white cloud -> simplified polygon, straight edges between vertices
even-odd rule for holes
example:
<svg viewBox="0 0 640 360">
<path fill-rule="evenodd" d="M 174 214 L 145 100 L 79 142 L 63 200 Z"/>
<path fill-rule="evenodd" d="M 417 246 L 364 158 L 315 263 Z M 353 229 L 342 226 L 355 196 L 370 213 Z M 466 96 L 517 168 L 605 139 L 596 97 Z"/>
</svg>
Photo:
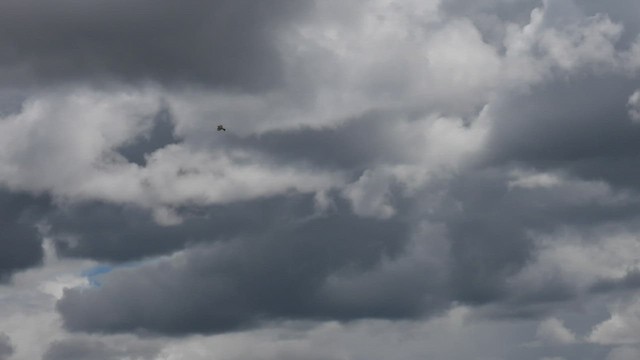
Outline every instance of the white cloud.
<svg viewBox="0 0 640 360">
<path fill-rule="evenodd" d="M 640 344 L 640 299 L 636 298 L 626 301 L 622 301 L 612 306 L 611 311 L 611 317 L 597 325 L 593 328 L 591 333 L 588 338 L 592 342 L 599 344 L 611 345 L 632 344 Z"/>
<path fill-rule="evenodd" d="M 350 200 L 353 207 L 353 211 L 358 215 L 375 217 L 383 219 L 389 218 L 395 214 L 395 210 L 391 201 L 390 187 L 393 176 L 389 172 L 380 170 L 376 171 L 366 170 L 356 182 L 346 187 L 343 193 L 346 198 Z"/>
<path fill-rule="evenodd" d="M 420 187 L 435 171 L 454 170 L 483 149 L 491 124 L 489 119 L 490 104 L 498 93 L 512 90 L 512 85 L 539 82 L 553 66 L 569 73 L 589 64 L 611 65 L 621 27 L 602 15 L 585 20 L 573 15 L 571 6 L 563 10 L 562 21 L 552 21 L 556 5 L 546 2 L 532 13 L 530 23 L 522 27 L 513 24 L 505 41 L 505 55 L 484 41 L 478 30 L 469 19 L 444 19 L 439 10 L 440 1 L 405 1 L 400 3 L 379 0 L 358 5 L 324 1 L 310 19 L 282 37 L 281 48 L 285 62 L 285 86 L 262 95 L 193 90 L 171 91 L 150 87 L 120 92 L 60 89 L 57 95 L 35 94 L 20 113 L 6 116 L 0 124 L 0 182 L 14 189 L 42 192 L 73 200 L 98 199 L 115 202 L 134 202 L 153 209 L 156 220 L 169 225 L 181 221 L 169 210 L 175 205 L 221 203 L 283 193 L 293 190 L 312 193 L 346 185 L 341 174 L 271 163 L 259 154 L 211 150 L 207 144 L 215 139 L 215 125 L 222 123 L 239 136 L 302 126 L 333 126 L 375 109 L 411 111 L 419 108 L 423 120 L 390 119 L 389 146 L 405 155 L 402 166 L 372 168 L 344 191 L 358 213 L 381 217 L 391 217 L 395 211 L 387 193 L 393 180 L 410 189 Z M 185 141 L 153 152 L 145 168 L 127 162 L 112 151 L 150 128 L 152 115 L 166 102 L 175 116 L 177 132 Z M 479 107 L 484 109 L 468 126 L 457 116 L 473 117 Z"/>
<path fill-rule="evenodd" d="M 0 329 L 0 333 L 4 332 L 10 336 L 16 352 L 10 360 L 26 360 L 39 359 L 46 349 L 48 343 L 64 336 L 59 316 L 55 311 L 55 302 L 65 287 L 85 286 L 88 280 L 80 275 L 81 271 L 95 265 L 93 261 L 61 260 L 57 259 L 50 243 L 46 240 L 45 245 L 46 259 L 42 267 L 16 273 L 9 285 L 0 285 Z"/>
<path fill-rule="evenodd" d="M 628 109 L 628 115 L 632 122 L 636 123 L 640 123 L 640 90 L 637 90 L 630 96 L 627 103 Z"/>
<path fill-rule="evenodd" d="M 505 64 L 509 80 L 518 87 L 539 82 L 559 71 L 561 75 L 573 73 L 579 70 L 588 69 L 598 72 L 607 71 L 622 71 L 626 64 L 624 60 L 625 54 L 617 51 L 615 46 L 621 35 L 623 28 L 622 24 L 614 23 L 605 13 L 585 18 L 571 0 L 543 0 L 543 6 L 533 10 L 529 23 L 521 27 L 515 24 L 508 25 L 505 40 L 506 53 Z"/>
<path fill-rule="evenodd" d="M 0 121 L 0 140 L 4 144 L 0 152 L 0 182 L 12 189 L 48 193 L 68 201 L 95 199 L 121 203 L 133 203 L 156 209 L 156 217 L 164 223 L 174 223 L 178 220 L 162 207 L 188 203 L 207 204 L 249 199 L 291 191 L 312 192 L 326 189 L 342 182 L 339 174 L 297 168 L 293 166 L 272 164 L 259 154 L 248 152 L 203 151 L 191 149 L 188 145 L 172 145 L 150 154 L 146 168 L 130 163 L 114 152 L 115 148 L 132 140 L 151 126 L 153 116 L 160 108 L 159 96 L 152 90 L 123 93 L 104 93 L 91 90 L 85 90 L 55 95 L 37 95 L 25 105 L 23 112 L 9 116 Z"/>
<path fill-rule="evenodd" d="M 620 347 L 617 347 L 611 350 L 611 351 L 607 356 L 606 360 L 633 360 L 640 359 L 640 348 L 628 346 L 624 346 Z"/>
<path fill-rule="evenodd" d="M 514 178 L 507 183 L 510 188 L 518 188 L 518 187 L 527 189 L 540 188 L 550 188 L 559 185 L 564 181 L 561 177 L 555 174 L 549 173 L 533 173 L 527 172 L 520 170 L 516 170 L 511 173 L 511 175 Z"/>
<path fill-rule="evenodd" d="M 446 177 L 473 162 L 482 150 L 486 140 L 491 122 L 488 109 L 486 106 L 471 124 L 466 127 L 460 118 L 428 117 L 412 121 L 394 121 L 385 130 L 385 136 L 403 157 L 404 163 L 379 165 L 366 170 L 356 181 L 349 184 L 343 189 L 343 195 L 351 201 L 355 213 L 362 216 L 370 216 L 380 218 L 389 218 L 395 214 L 392 192 L 395 189 L 400 191 L 401 196 L 411 196 L 417 191 L 427 185 L 432 178 Z"/>
<path fill-rule="evenodd" d="M 590 228 L 562 228 L 550 234 L 529 234 L 534 238 L 537 249 L 535 256 L 526 266 L 508 280 L 509 287 L 518 293 L 523 292 L 529 294 L 535 293 L 536 289 L 543 289 L 551 283 L 560 284 L 564 287 L 569 287 L 576 291 L 585 291 L 596 282 L 603 279 L 622 279 L 627 273 L 629 269 L 637 266 L 640 255 L 640 245 L 637 241 L 637 237 L 633 229 L 629 229 L 624 225 L 616 225 L 609 224 Z"/>
<path fill-rule="evenodd" d="M 536 333 L 537 338 L 545 344 L 556 345 L 566 345 L 574 343 L 576 339 L 575 335 L 568 329 L 565 326 L 561 321 L 556 318 L 548 318 L 539 323 Z"/>
</svg>

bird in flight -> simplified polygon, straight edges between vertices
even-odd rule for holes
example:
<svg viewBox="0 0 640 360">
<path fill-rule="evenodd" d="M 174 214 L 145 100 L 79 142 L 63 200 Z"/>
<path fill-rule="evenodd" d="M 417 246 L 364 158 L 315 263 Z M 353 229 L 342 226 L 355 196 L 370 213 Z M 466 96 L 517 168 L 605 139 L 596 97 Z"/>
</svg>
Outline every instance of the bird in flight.
<svg viewBox="0 0 640 360">
<path fill-rule="evenodd" d="M 226 130 L 223 125 L 218 125 L 217 127 L 217 131 L 226 131 Z"/>
</svg>

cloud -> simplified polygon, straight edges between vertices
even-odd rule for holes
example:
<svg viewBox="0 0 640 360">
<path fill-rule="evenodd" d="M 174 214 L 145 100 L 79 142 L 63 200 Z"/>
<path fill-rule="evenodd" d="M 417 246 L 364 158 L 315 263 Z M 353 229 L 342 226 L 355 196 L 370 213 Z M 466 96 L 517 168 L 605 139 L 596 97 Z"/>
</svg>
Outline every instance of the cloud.
<svg viewBox="0 0 640 360">
<path fill-rule="evenodd" d="M 188 1 L 179 6 L 165 1 L 160 2 L 143 0 L 106 2 L 96 0 L 80 3 L 68 1 L 53 6 L 44 0 L 5 1 L 0 8 L 1 22 L 5 25 L 0 33 L 0 71 L 3 81 L 19 85 L 71 81 L 120 81 L 138 83 L 149 81 L 167 84 L 197 84 L 215 87 L 227 87 L 253 91 L 275 86 L 279 83 L 282 63 L 274 41 L 280 28 L 297 16 L 308 6 L 307 2 L 276 0 L 255 4 L 244 1 L 216 1 L 210 2 Z"/>
<path fill-rule="evenodd" d="M 57 297 L 61 296 L 64 288 L 69 287 L 82 286 L 87 283 L 79 273 L 82 268 L 89 267 L 96 263 L 87 260 L 73 261 L 57 259 L 50 240 L 46 240 L 41 248 L 44 252 L 44 258 L 41 266 L 17 272 L 12 275 L 11 283 L 0 285 L 2 304 L 0 308 L 0 333 L 4 333 L 11 338 L 11 342 L 14 350 L 13 355 L 9 359 L 16 360 L 39 359 L 49 342 L 59 339 L 64 334 L 60 331 L 59 316 L 55 312 L 55 304 Z"/>
<path fill-rule="evenodd" d="M 264 349 L 263 358 L 307 357 L 312 359 L 375 358 L 480 358 L 465 347 L 431 352 L 414 344 L 404 357 L 381 351 L 370 331 L 405 332 L 403 328 L 463 311 L 474 325 L 450 326 L 435 343 L 443 343 L 457 333 L 467 346 L 493 328 L 479 343 L 497 344 L 506 332 L 495 320 L 518 329 L 517 342 L 482 352 L 488 357 L 535 359 L 554 356 L 572 360 L 587 352 L 606 357 L 612 347 L 628 342 L 634 320 L 619 320 L 633 305 L 613 306 L 609 321 L 590 311 L 637 290 L 638 171 L 636 166 L 640 131 L 632 120 L 637 86 L 640 23 L 633 15 L 638 5 L 630 2 L 496 0 L 308 2 L 270 0 L 256 7 L 245 1 L 186 2 L 178 8 L 163 1 L 152 4 L 145 0 L 49 4 L 33 0 L 0 4 L 0 46 L 0 103 L 0 209 L 3 225 L 20 236 L 0 236 L 0 271 L 12 295 L 25 289 L 25 276 L 54 252 L 62 258 L 56 267 L 89 258 L 88 266 L 38 281 L 36 301 L 43 310 L 28 321 L 19 316 L 0 322 L 24 360 L 48 351 L 47 356 L 124 357 L 139 350 L 136 339 L 118 343 L 118 337 L 153 333 L 176 351 L 164 357 L 192 354 L 234 337 L 241 344 L 218 357 L 225 359 L 247 358 L 254 349 Z M 305 338 L 303 327 L 332 323 L 344 334 L 362 324 L 362 336 L 316 344 L 283 340 L 274 328 L 295 327 L 287 336 Z M 38 316 L 46 318 L 44 341 L 36 350 L 21 350 L 27 342 Z M 274 336 L 277 347 L 264 346 L 255 336 L 263 330 Z M 513 349 L 537 336 L 542 346 Z M 595 323 L 587 344 L 576 339 Z M 3 305 L 7 314 L 28 305 Z M 109 269 L 97 280 L 90 270 Z M 153 357 L 158 346 L 139 356 Z M 23 320 L 26 330 L 12 329 Z M 188 352 L 177 343 L 199 349 Z M 223 123 L 228 132 L 215 131 Z"/>
<path fill-rule="evenodd" d="M 167 109 L 161 109 L 155 117 L 152 126 L 147 133 L 139 134 L 137 138 L 133 139 L 130 143 L 125 143 L 115 150 L 121 155 L 130 163 L 134 163 L 140 166 L 146 166 L 146 157 L 158 150 L 171 144 L 180 142 L 174 135 L 174 127 L 171 112 Z"/>
<path fill-rule="evenodd" d="M 148 210 L 134 206 L 124 206 L 101 202 L 88 202 L 60 207 L 48 213 L 45 220 L 49 226 L 48 233 L 60 255 L 71 257 L 88 257 L 104 261 L 121 262 L 132 261 L 177 251 L 189 245 L 213 242 L 245 237 L 254 237 L 276 229 L 280 218 L 303 219 L 314 215 L 315 210 L 310 195 L 277 196 L 238 203 L 207 206 L 186 206 L 175 210 L 182 219 L 181 223 L 170 225 L 159 225 L 154 217 Z"/>
<path fill-rule="evenodd" d="M 589 340 L 595 343 L 602 344 L 619 345 L 632 344 L 638 344 L 639 341 L 637 335 L 640 328 L 640 317 L 638 317 L 638 307 L 640 303 L 637 299 L 633 299 L 626 301 L 622 301 L 611 306 L 611 317 L 595 326 L 589 336 Z"/>
<path fill-rule="evenodd" d="M 553 345 L 565 345 L 574 343 L 576 339 L 575 335 L 568 329 L 564 325 L 561 321 L 555 318 L 550 318 L 545 320 L 540 323 L 537 330 L 536 335 L 542 342 Z"/>
<path fill-rule="evenodd" d="M 640 90 L 636 90 L 629 98 L 627 105 L 628 107 L 628 111 L 629 117 L 634 123 L 640 121 Z"/>
<path fill-rule="evenodd" d="M 0 282 L 8 280 L 10 275 L 19 270 L 25 269 L 40 264 L 43 258 L 42 245 L 42 237 L 38 227 L 39 215 L 49 206 L 46 197 L 36 197 L 25 194 L 18 194 L 0 190 L 0 224 L 4 230 L 0 235 Z"/>
<path fill-rule="evenodd" d="M 2 333 L 0 333 L 0 359 L 9 359 L 14 352 L 14 349 L 10 339 L 6 334 Z"/>
<path fill-rule="evenodd" d="M 161 349 L 156 344 L 148 343 L 127 341 L 127 339 L 115 339 L 109 343 L 101 340 L 87 337 L 78 337 L 53 342 L 44 354 L 42 358 L 44 360 L 82 359 L 89 360 L 115 360 L 125 358 L 144 360 L 151 360 L 156 359 Z"/>
<path fill-rule="evenodd" d="M 236 209 L 247 218 L 230 228 L 223 224 L 237 222 L 231 213 L 218 225 L 186 220 L 185 226 L 156 232 L 156 239 L 190 237 L 193 244 L 199 236 L 205 237 L 200 246 L 192 247 L 164 259 L 114 271 L 104 276 L 99 288 L 68 290 L 57 306 L 71 330 L 120 332 L 141 329 L 163 333 L 218 332 L 255 326 L 262 320 L 291 319 L 313 319 L 410 318 L 438 313 L 454 302 L 486 307 L 491 317 L 538 317 L 549 313 L 557 304 L 577 298 L 607 276 L 622 276 L 637 256 L 628 250 L 634 239 L 625 219 L 627 206 L 636 206 L 631 198 L 617 194 L 603 184 L 566 179 L 556 187 L 509 187 L 511 171 L 462 173 L 455 181 L 448 178 L 447 197 L 427 206 L 424 213 L 430 220 L 419 230 L 403 221 L 414 215 L 406 210 L 420 205 L 408 199 L 397 202 L 399 214 L 388 218 L 369 218 L 350 214 L 347 204 L 337 198 L 333 209 L 319 216 L 310 196 L 304 206 L 290 208 L 289 200 L 253 210 L 251 202 Z M 252 224 L 251 213 L 257 217 L 271 213 L 291 219 L 288 227 L 273 226 L 271 221 L 253 223 L 256 231 L 239 232 L 247 224 Z M 136 239 L 145 233 L 132 228 L 121 233 L 111 232 L 126 254 L 140 246 L 126 238 Z M 103 247 L 107 242 L 89 238 L 89 231 L 78 248 L 65 250 L 72 254 Z M 209 228 L 221 231 L 217 239 L 206 238 Z M 186 294 L 179 298 L 171 296 L 174 291 Z M 609 224 L 620 220 L 621 229 Z M 109 253 L 100 249 L 93 256 Z M 177 242 L 173 250 L 186 245 Z M 214 305 L 215 311 L 203 309 Z M 282 212 L 289 207 L 293 213 Z"/>
<path fill-rule="evenodd" d="M 611 350 L 606 359 L 609 360 L 628 360 L 635 359 L 640 355 L 640 351 L 637 347 L 624 346 L 618 347 Z"/>
<path fill-rule="evenodd" d="M 415 299 L 399 297 L 389 297 L 381 287 L 365 302 L 345 302 L 329 293 L 323 294 L 322 289 L 326 277 L 342 270 L 359 272 L 374 268 L 381 258 L 398 256 L 406 240 L 406 227 L 397 221 L 366 220 L 344 215 L 308 220 L 274 232 L 189 249 L 160 260 L 144 263 L 137 267 L 118 269 L 103 276 L 101 286 L 96 288 L 67 290 L 58 306 L 67 327 L 76 331 L 101 331 L 116 332 L 140 330 L 173 334 L 200 332 L 221 332 L 257 325 L 261 319 L 296 318 L 320 318 L 335 317 L 347 319 L 363 316 L 406 316 L 421 311 Z"/>
<path fill-rule="evenodd" d="M 3 174 L 0 178 L 1 183 L 13 190 L 22 190 L 36 193 L 47 192 L 58 198 L 71 201 L 98 200 L 115 203 L 134 203 L 152 209 L 193 204 L 225 203 L 279 194 L 293 189 L 302 192 L 310 192 L 327 189 L 342 182 L 340 174 L 320 171 L 307 167 L 271 162 L 260 153 L 246 149 L 208 151 L 189 144 L 164 141 L 150 150 L 125 148 L 149 131 L 157 128 L 154 118 L 162 109 L 159 94 L 152 91 L 113 94 L 89 90 L 58 94 L 48 94 L 30 100 L 21 113 L 12 115 L 0 123 L 3 140 L 7 145 L 1 155 Z M 128 149 L 130 157 L 141 157 L 134 151 L 148 151 L 144 168 L 129 161 L 119 153 Z"/>
<path fill-rule="evenodd" d="M 594 284 L 591 288 L 592 291 L 596 293 L 604 292 L 604 293 L 618 290 L 623 291 L 635 290 L 640 288 L 640 271 L 634 268 L 628 271 L 624 276 L 620 277 L 614 277 L 602 279 Z"/>
</svg>

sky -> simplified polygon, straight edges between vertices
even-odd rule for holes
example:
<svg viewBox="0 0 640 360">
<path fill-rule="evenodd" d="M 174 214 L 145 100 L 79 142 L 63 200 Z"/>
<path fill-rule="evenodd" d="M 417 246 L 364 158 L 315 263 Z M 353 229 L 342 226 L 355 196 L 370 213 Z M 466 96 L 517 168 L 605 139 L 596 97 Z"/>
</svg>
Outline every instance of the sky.
<svg viewBox="0 0 640 360">
<path fill-rule="evenodd" d="M 186 0 L 3 0 L 0 9 L 0 360 L 511 360 L 637 360 L 640 356 L 640 46 L 640 2 L 633 0 Z"/>
</svg>

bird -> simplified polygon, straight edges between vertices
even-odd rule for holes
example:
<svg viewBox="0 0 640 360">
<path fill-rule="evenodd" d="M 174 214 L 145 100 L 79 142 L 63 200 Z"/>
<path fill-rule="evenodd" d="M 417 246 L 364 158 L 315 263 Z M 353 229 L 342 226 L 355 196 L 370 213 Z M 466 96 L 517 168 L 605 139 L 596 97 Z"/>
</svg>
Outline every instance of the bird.
<svg viewBox="0 0 640 360">
<path fill-rule="evenodd" d="M 217 131 L 226 131 L 226 130 L 223 125 L 218 125 L 217 127 Z"/>
</svg>

